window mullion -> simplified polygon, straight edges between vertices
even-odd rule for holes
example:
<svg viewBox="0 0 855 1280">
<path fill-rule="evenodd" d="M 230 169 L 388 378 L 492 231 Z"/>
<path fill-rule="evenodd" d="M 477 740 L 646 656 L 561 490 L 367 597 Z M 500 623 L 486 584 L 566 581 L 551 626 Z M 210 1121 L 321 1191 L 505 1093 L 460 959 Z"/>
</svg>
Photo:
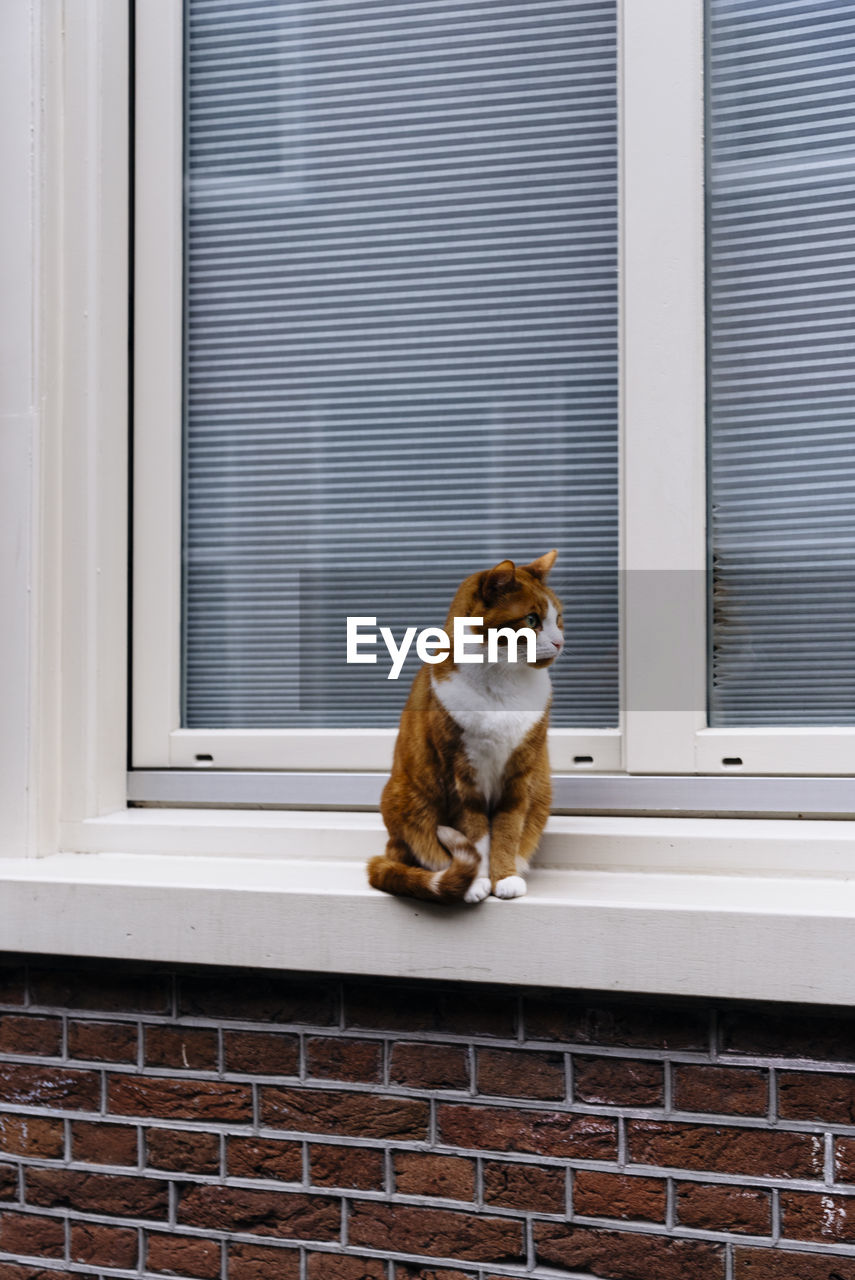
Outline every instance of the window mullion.
<svg viewBox="0 0 855 1280">
<path fill-rule="evenodd" d="M 695 734 L 706 724 L 706 568 L 703 79 L 703 5 L 701 0 L 623 0 L 620 25 L 621 269 L 621 528 L 624 760 L 628 772 L 690 773 L 695 770 Z"/>
<path fill-rule="evenodd" d="M 136 13 L 135 211 L 134 552 L 133 603 L 133 762 L 137 767 L 169 764 L 169 734 L 180 726 L 181 600 L 182 333 L 183 99 L 183 5 L 169 0 L 148 0 Z"/>
</svg>

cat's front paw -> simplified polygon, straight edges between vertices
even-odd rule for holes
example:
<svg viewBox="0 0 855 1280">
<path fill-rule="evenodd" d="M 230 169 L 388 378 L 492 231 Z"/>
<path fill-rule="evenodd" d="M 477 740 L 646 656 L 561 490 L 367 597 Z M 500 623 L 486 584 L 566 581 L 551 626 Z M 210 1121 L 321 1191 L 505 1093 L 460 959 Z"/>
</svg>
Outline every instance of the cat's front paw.
<svg viewBox="0 0 855 1280">
<path fill-rule="evenodd" d="M 493 890 L 494 895 L 499 898 L 505 899 L 516 898 L 525 895 L 527 888 L 524 878 L 518 875 L 511 875 L 498 880 Z"/>
<path fill-rule="evenodd" d="M 487 877 L 477 877 L 472 883 L 464 896 L 464 901 L 471 904 L 481 902 L 487 898 L 491 891 L 491 880 Z"/>
</svg>

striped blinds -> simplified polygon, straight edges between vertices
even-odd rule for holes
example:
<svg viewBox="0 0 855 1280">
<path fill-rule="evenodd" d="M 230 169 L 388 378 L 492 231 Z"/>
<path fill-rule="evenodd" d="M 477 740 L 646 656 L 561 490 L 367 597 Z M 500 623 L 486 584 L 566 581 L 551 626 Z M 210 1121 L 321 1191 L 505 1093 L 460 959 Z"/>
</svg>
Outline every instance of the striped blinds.
<svg viewBox="0 0 855 1280">
<path fill-rule="evenodd" d="M 607 0 L 186 0 L 186 333 L 184 723 L 190 727 L 394 726 L 416 665 L 411 659 L 397 683 L 384 679 L 388 666 L 345 666 L 345 617 L 369 615 L 395 630 L 441 623 L 461 577 L 510 556 L 521 563 L 557 546 L 561 556 L 552 581 L 565 596 L 568 650 L 556 668 L 554 724 L 611 727 L 618 720 L 617 595 L 616 4 Z"/>
<path fill-rule="evenodd" d="M 713 568 L 711 722 L 716 725 L 852 725 L 855 721 L 855 204 L 855 6 L 842 0 L 709 0 L 709 193 L 708 197 L 711 526 Z"/>
</svg>

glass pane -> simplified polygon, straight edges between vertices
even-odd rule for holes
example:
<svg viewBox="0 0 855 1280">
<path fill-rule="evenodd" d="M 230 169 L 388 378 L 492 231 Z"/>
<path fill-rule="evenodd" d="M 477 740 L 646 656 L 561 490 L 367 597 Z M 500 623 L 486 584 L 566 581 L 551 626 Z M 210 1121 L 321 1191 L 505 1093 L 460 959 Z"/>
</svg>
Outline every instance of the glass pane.
<svg viewBox="0 0 855 1280">
<path fill-rule="evenodd" d="M 394 629 L 441 624 L 462 577 L 508 556 L 522 563 L 556 546 L 561 554 L 552 581 L 566 600 L 567 652 L 556 667 L 553 723 L 583 727 L 617 724 L 616 0 L 527 0 L 516 3 L 403 0 L 187 0 L 185 613 L 184 722 L 188 727 L 395 726 L 416 663 L 411 659 L 397 683 L 383 678 L 386 669 L 345 665 L 345 617 L 365 614 Z"/>
<path fill-rule="evenodd" d="M 709 164 L 708 211 L 709 411 L 713 582 L 712 605 L 711 723 L 715 725 L 852 725 L 855 721 L 855 297 L 855 11 L 850 4 L 796 0 L 709 0 L 708 112 Z"/>
</svg>

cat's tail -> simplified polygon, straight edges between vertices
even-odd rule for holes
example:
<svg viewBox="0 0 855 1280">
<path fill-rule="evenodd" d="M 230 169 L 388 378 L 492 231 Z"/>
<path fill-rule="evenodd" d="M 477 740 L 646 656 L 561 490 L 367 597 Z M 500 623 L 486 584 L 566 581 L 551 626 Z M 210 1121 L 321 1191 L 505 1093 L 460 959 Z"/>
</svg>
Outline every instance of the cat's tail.
<svg viewBox="0 0 855 1280">
<path fill-rule="evenodd" d="M 478 873 L 480 860 L 477 852 L 464 835 L 451 828 L 439 827 L 438 836 L 452 858 L 443 869 L 435 871 L 411 864 L 412 853 L 404 840 L 393 838 L 389 839 L 385 854 L 376 856 L 368 862 L 368 878 L 372 887 L 393 894 L 441 902 L 462 901 Z"/>
</svg>

